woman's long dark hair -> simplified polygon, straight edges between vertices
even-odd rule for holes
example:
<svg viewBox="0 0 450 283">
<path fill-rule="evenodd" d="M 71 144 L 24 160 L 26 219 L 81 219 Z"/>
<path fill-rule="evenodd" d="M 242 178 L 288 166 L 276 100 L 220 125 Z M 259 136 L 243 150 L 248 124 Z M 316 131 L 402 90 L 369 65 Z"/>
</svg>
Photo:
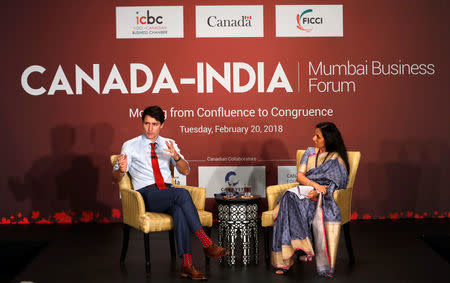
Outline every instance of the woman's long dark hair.
<svg viewBox="0 0 450 283">
<path fill-rule="evenodd" d="M 334 123 L 330 122 L 323 122 L 316 125 L 316 128 L 320 129 L 324 138 L 326 150 L 329 152 L 336 152 L 340 155 L 344 162 L 348 173 L 350 168 L 348 160 L 347 151 L 344 142 L 340 133 L 338 129 Z"/>
</svg>

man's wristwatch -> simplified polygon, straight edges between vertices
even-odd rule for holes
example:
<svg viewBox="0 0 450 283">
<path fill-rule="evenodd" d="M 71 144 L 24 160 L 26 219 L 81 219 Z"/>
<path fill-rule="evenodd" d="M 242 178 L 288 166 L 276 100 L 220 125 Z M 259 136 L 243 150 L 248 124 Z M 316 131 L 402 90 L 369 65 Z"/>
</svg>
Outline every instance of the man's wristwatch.
<svg viewBox="0 0 450 283">
<path fill-rule="evenodd" d="M 181 156 L 180 155 L 178 159 L 174 159 L 176 163 L 177 162 L 181 160 Z"/>
</svg>

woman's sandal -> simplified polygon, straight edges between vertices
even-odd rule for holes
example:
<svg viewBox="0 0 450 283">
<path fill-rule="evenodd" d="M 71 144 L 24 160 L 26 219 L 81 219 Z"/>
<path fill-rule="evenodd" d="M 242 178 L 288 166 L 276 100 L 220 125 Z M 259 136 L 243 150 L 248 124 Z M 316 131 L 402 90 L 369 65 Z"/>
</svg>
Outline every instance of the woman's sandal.
<svg viewBox="0 0 450 283">
<path fill-rule="evenodd" d="M 303 262 L 307 262 L 312 261 L 312 259 L 313 257 L 309 255 L 300 255 L 298 259 Z"/>
<path fill-rule="evenodd" d="M 331 274 L 325 271 L 324 271 L 317 273 L 317 276 L 323 278 L 333 278 L 333 274 Z"/>
<path fill-rule="evenodd" d="M 289 271 L 291 269 L 280 268 L 276 268 L 275 270 L 275 274 L 280 275 L 286 275 Z"/>
</svg>

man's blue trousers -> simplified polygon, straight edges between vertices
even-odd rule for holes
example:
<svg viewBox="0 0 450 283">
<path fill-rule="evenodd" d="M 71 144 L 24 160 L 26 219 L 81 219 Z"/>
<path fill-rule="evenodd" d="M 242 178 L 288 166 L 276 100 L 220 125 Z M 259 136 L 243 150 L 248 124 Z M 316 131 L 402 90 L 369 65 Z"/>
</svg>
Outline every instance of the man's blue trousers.
<svg viewBox="0 0 450 283">
<path fill-rule="evenodd" d="M 166 189 L 158 189 L 156 185 L 151 185 L 137 190 L 143 197 L 147 211 L 152 212 L 159 212 L 166 213 L 172 216 L 174 224 L 174 230 L 177 246 L 178 255 L 181 257 L 186 253 L 192 254 L 191 243 L 191 235 L 202 228 L 198 215 L 197 210 L 188 191 L 183 188 L 176 188 L 169 184 L 165 184 L 169 187 Z"/>
</svg>

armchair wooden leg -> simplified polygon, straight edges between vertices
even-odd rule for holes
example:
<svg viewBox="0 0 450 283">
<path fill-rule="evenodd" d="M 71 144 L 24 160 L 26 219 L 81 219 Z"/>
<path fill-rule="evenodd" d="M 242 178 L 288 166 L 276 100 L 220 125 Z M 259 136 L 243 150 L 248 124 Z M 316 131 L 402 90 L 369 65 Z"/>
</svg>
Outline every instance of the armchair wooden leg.
<svg viewBox="0 0 450 283">
<path fill-rule="evenodd" d="M 211 238 L 211 227 L 204 227 L 205 232 L 207 235 L 207 236 Z M 210 264 L 210 259 L 205 253 L 205 264 L 208 265 Z"/>
<path fill-rule="evenodd" d="M 150 263 L 150 259 L 149 242 L 149 233 L 144 233 L 144 240 L 145 252 L 146 270 L 147 273 L 150 273 L 151 264 Z"/>
<path fill-rule="evenodd" d="M 126 224 L 123 224 L 123 237 L 121 254 L 120 259 L 120 264 L 123 265 L 126 257 L 128 246 L 129 240 L 130 226 Z"/>
<path fill-rule="evenodd" d="M 174 230 L 167 231 L 169 232 L 170 249 L 171 258 L 174 259 L 176 258 L 175 243 L 174 234 Z"/>
<path fill-rule="evenodd" d="M 343 223 L 343 227 L 345 239 L 347 250 L 349 258 L 349 262 L 350 264 L 354 264 L 355 260 L 351 240 L 349 226 L 349 222 L 348 222 L 344 224 Z"/>
<path fill-rule="evenodd" d="M 270 253 L 271 253 L 270 249 L 271 245 L 270 244 L 270 240 L 272 232 L 272 228 L 270 227 L 263 227 L 264 233 L 264 241 L 265 257 L 266 265 L 270 265 Z"/>
</svg>

